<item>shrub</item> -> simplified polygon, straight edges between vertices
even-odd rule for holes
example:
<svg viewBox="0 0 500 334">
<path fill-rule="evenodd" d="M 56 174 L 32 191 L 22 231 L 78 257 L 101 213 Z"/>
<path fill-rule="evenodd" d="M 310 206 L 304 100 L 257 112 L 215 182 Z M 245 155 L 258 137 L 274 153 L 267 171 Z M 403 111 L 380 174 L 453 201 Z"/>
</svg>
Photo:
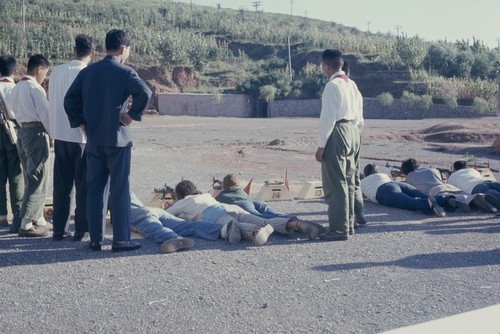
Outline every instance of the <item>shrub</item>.
<svg viewBox="0 0 500 334">
<path fill-rule="evenodd" d="M 380 94 L 377 96 L 377 99 L 380 105 L 384 107 L 389 107 L 393 104 L 394 100 L 393 96 L 389 92 L 385 92 Z"/>
<path fill-rule="evenodd" d="M 424 95 L 420 96 L 410 92 L 404 90 L 401 100 L 405 105 L 413 108 L 425 110 L 429 109 L 432 105 L 433 104 L 431 95 Z"/>
<path fill-rule="evenodd" d="M 267 102 L 270 102 L 274 100 L 276 93 L 277 89 L 274 86 L 270 85 L 267 85 L 260 87 L 259 91 L 260 91 L 259 97 Z"/>
<path fill-rule="evenodd" d="M 444 98 L 444 104 L 449 108 L 455 110 L 459 107 L 458 106 L 457 98 L 453 96 L 449 96 Z"/>
<path fill-rule="evenodd" d="M 485 113 L 489 112 L 488 102 L 484 99 L 479 97 L 475 97 L 472 105 L 473 110 L 479 113 Z"/>
</svg>

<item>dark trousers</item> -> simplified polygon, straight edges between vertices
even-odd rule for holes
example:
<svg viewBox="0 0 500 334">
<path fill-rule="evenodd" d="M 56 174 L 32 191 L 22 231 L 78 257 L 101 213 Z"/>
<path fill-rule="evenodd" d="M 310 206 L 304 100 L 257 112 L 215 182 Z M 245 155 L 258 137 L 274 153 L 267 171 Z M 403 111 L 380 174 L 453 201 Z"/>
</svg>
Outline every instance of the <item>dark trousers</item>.
<svg viewBox="0 0 500 334">
<path fill-rule="evenodd" d="M 63 234 L 70 214 L 71 196 L 72 187 L 75 186 L 75 198 L 76 202 L 75 213 L 75 232 L 83 233 L 88 231 L 86 207 L 87 196 L 86 173 L 86 159 L 83 147 L 84 144 L 55 140 L 54 145 L 54 152 L 55 154 L 53 176 L 53 206 L 54 204 L 53 218 L 54 234 Z"/>
<path fill-rule="evenodd" d="M 8 181 L 9 186 L 10 204 L 13 215 L 14 214 L 18 213 L 20 209 L 23 197 L 24 187 L 24 181 L 22 172 L 20 159 L 17 150 L 16 145 L 11 143 L 6 131 L 2 125 L 0 125 L 0 215 L 7 215 L 7 191 L 6 186 Z"/>
<path fill-rule="evenodd" d="M 101 242 L 103 238 L 103 194 L 109 176 L 110 180 L 110 192 L 108 205 L 111 216 L 111 221 L 113 228 L 113 241 L 117 242 L 130 240 L 131 227 L 130 210 L 131 202 L 129 180 L 131 156 L 131 147 L 113 147 L 103 146 L 87 143 L 86 147 L 87 165 L 87 217 L 89 224 L 89 229 L 91 242 Z"/>
<path fill-rule="evenodd" d="M 489 180 L 487 180 L 475 186 L 472 191 L 472 194 L 482 193 L 487 194 L 489 194 L 495 197 L 500 199 L 500 183 Z"/>
<path fill-rule="evenodd" d="M 381 204 L 386 206 L 415 211 L 420 211 L 427 214 L 432 214 L 433 212 L 429 206 L 428 199 L 429 196 L 416 188 L 406 183 L 400 182 L 389 182 L 382 185 L 377 189 L 376 200 Z M 446 206 L 448 197 L 441 195 L 435 196 L 435 198 L 440 206 Z"/>
</svg>

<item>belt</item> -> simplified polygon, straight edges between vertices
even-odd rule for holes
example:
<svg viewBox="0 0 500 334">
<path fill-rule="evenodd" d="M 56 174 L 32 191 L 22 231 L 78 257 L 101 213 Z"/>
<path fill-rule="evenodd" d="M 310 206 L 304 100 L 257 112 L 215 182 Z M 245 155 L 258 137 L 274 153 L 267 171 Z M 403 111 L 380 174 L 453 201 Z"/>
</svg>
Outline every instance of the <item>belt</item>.
<svg viewBox="0 0 500 334">
<path fill-rule="evenodd" d="M 354 120 L 341 119 L 335 122 L 338 123 L 347 123 L 352 121 Z"/>
<path fill-rule="evenodd" d="M 41 122 L 25 122 L 23 123 L 19 123 L 21 124 L 21 128 L 32 128 L 44 126 L 43 125 Z"/>
</svg>

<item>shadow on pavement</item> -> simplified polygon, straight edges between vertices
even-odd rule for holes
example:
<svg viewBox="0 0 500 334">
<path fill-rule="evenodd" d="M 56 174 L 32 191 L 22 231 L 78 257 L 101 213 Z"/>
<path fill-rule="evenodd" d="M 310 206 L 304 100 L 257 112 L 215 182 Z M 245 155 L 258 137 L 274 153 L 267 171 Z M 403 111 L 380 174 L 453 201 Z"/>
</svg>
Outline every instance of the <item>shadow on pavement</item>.
<svg viewBox="0 0 500 334">
<path fill-rule="evenodd" d="M 312 267 L 311 270 L 326 271 L 337 271 L 361 269 L 374 267 L 395 266 L 414 269 L 421 269 L 425 270 L 434 269 L 474 267 L 500 264 L 500 248 L 490 250 L 465 252 L 450 252 L 426 254 L 421 254 L 405 257 L 395 261 L 379 262 L 370 262 L 348 263 L 335 264 Z"/>
</svg>

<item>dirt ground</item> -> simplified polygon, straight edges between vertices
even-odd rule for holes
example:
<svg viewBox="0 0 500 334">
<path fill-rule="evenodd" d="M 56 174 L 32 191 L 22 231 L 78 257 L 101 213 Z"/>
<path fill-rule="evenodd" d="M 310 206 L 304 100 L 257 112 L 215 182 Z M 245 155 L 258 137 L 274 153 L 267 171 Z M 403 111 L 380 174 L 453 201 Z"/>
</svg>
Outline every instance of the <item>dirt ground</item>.
<svg viewBox="0 0 500 334">
<path fill-rule="evenodd" d="M 299 188 L 306 181 L 320 180 L 320 168 L 314 157 L 318 124 L 318 119 L 307 118 L 253 119 L 146 116 L 142 123 L 135 123 L 133 129 L 136 133 L 134 144 L 132 179 L 141 195 L 147 196 L 146 185 L 149 189 L 167 183 L 172 185 L 182 178 L 189 178 L 199 183 L 200 188 L 209 189 L 213 177 L 220 179 L 227 173 L 239 173 L 242 181 L 254 180 L 252 191 L 258 190 L 259 185 L 268 180 L 283 180 L 286 172 L 292 189 Z M 387 120 L 367 120 L 362 135 L 361 165 L 374 161 L 381 166 L 399 166 L 402 160 L 412 157 L 416 158 L 422 165 L 449 169 L 454 160 L 464 159 L 474 163 L 489 163 L 494 170 L 500 169 L 498 164 L 499 152 L 491 147 L 500 127 L 500 119 L 493 117 L 473 119 Z M 139 165 L 145 158 L 162 163 L 151 163 L 155 182 L 150 175 L 145 175 Z M 192 174 L 186 165 L 197 165 Z"/>
</svg>

